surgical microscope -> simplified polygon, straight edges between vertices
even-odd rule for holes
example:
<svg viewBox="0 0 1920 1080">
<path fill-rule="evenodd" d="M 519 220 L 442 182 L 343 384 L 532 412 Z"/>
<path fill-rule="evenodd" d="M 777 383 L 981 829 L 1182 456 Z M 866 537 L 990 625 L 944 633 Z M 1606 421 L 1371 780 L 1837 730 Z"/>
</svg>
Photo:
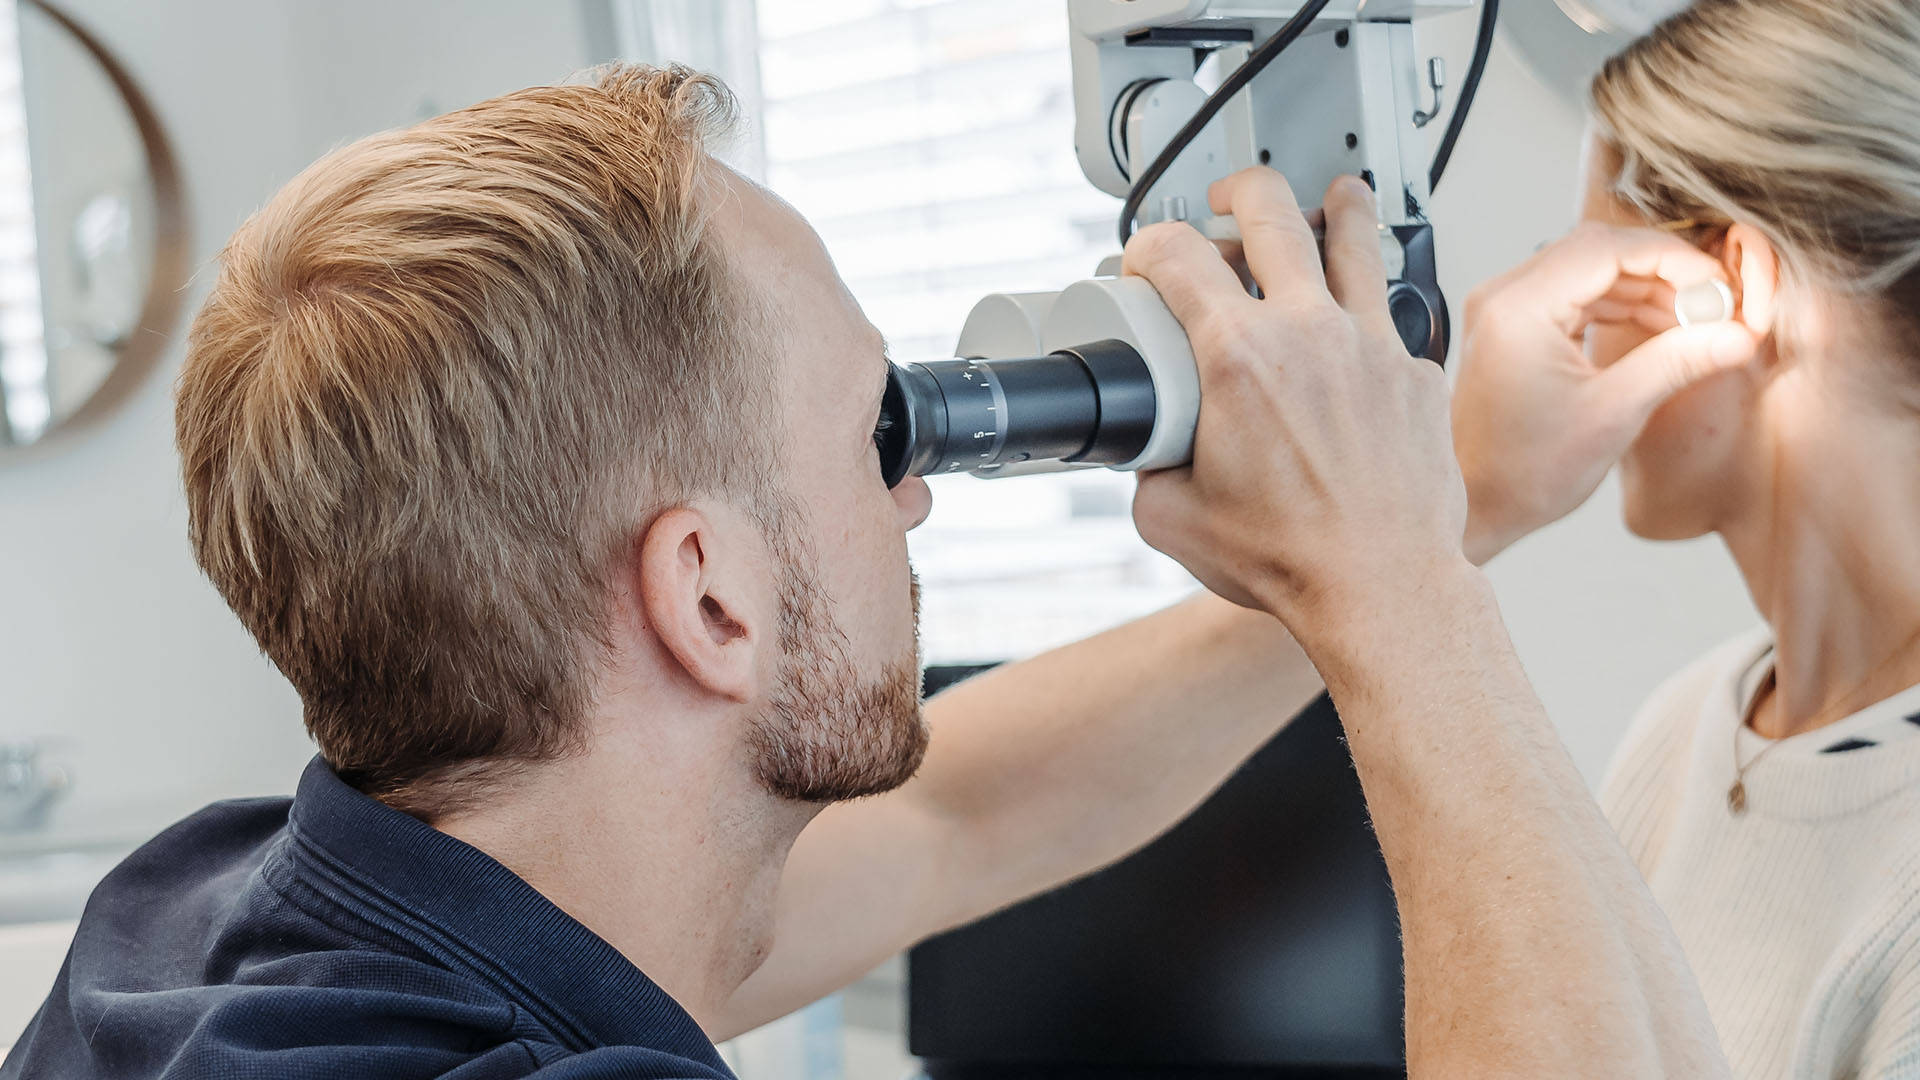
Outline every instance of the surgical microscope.
<svg viewBox="0 0 1920 1080">
<path fill-rule="evenodd" d="M 916 946 L 907 962 L 908 1043 L 928 1080 L 1376 1080 L 1405 1075 L 1399 929 L 1393 895 L 1334 709 L 1324 697 L 1286 725 L 1180 826 L 1117 865 Z M 1324 191 L 1338 174 L 1362 175 L 1375 187 L 1393 316 L 1408 352 L 1441 361 L 1448 341 L 1447 310 L 1436 281 L 1428 199 L 1459 133 L 1491 45 L 1497 0 L 1482 0 L 1474 59 L 1458 86 L 1416 45 L 1416 19 L 1470 8 L 1470 0 L 1068 0 L 1078 160 L 1091 183 L 1124 200 L 1118 239 L 1156 221 L 1185 220 L 1233 254 L 1233 222 L 1208 216 L 1207 185 L 1244 166 L 1272 165 L 1303 195 Z M 954 359 L 893 367 L 887 390 L 880 459 L 890 484 L 910 475 L 969 474 L 987 478 L 1079 468 L 1151 469 L 1188 461 L 1200 403 L 1195 361 L 1185 334 L 1152 287 L 1107 259 L 1096 276 L 1054 292 L 986 296 L 966 321 Z M 970 672 L 929 669 L 930 693 Z"/>
<path fill-rule="evenodd" d="M 1468 113 L 1490 46 L 1498 0 L 1484 0 L 1476 54 L 1434 151 L 1428 129 L 1446 110 L 1447 79 L 1441 58 L 1421 56 L 1414 33 L 1415 20 L 1471 7 L 1469 0 L 1068 0 L 1078 162 L 1089 182 L 1125 200 L 1118 233 L 1122 245 L 1139 226 L 1184 220 L 1229 251 L 1238 242 L 1233 220 L 1208 214 L 1207 186 L 1214 180 L 1256 163 L 1280 170 L 1300 194 L 1322 192 L 1339 174 L 1359 175 L 1375 189 L 1392 319 L 1410 353 L 1443 362 L 1449 336 L 1448 309 L 1437 282 L 1428 202 Z M 989 478 L 1099 466 L 1125 471 L 1173 467 L 1190 460 L 1201 395 L 1194 358 L 1184 331 L 1146 280 L 1118 275 L 1118 255 L 1105 259 L 1096 276 L 1054 292 L 989 295 L 972 309 L 952 360 L 898 364 L 891 369 L 879 435 L 883 470 L 890 486 L 910 475 L 970 474 Z"/>
</svg>

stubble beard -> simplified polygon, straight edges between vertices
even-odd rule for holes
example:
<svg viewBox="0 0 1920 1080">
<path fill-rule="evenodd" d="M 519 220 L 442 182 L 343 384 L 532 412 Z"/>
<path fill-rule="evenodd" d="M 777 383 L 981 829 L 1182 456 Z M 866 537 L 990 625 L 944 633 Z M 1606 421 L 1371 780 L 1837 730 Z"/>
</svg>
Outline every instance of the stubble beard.
<svg viewBox="0 0 1920 1080">
<path fill-rule="evenodd" d="M 760 782 L 778 798 L 823 805 L 892 791 L 913 777 L 924 758 L 930 736 L 921 715 L 918 645 L 919 587 L 917 577 L 910 583 L 914 636 L 906 656 L 887 663 L 875 677 L 862 674 L 850 658 L 847 637 L 834 621 L 827 595 L 811 571 L 805 542 L 782 528 L 773 545 L 782 576 L 778 633 L 782 655 L 777 682 L 765 711 L 754 719 L 749 732 Z"/>
</svg>

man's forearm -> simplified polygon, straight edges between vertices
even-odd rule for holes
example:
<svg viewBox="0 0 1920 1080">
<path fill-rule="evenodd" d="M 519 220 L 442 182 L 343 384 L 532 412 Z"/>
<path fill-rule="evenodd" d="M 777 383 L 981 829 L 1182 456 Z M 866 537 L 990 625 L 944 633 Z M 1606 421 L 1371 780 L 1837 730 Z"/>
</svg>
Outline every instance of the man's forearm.
<svg viewBox="0 0 1920 1080">
<path fill-rule="evenodd" d="M 1232 771 L 1320 693 L 1323 682 L 1278 621 L 1205 594 L 1171 609 L 1036 658 L 988 672 L 936 698 L 928 707 L 936 748 L 913 786 L 915 798 L 955 825 L 952 907 L 943 922 L 962 922 L 1120 858 L 1174 824 L 1206 798 Z"/>
<path fill-rule="evenodd" d="M 1417 592 L 1297 618 L 1339 708 L 1396 891 L 1405 936 L 1409 1066 L 1412 1077 L 1715 1077 L 1728 1075 L 1709 1018 L 1667 923 L 1567 757 L 1517 662 L 1486 580 L 1463 562 L 1439 567 Z"/>
<path fill-rule="evenodd" d="M 774 948 L 761 968 L 743 985 L 712 1033 L 719 1039 L 765 1022 L 852 981 L 902 947 L 1112 862 L 1178 821 L 1323 689 L 1319 677 L 1277 620 L 1205 595 L 1095 637 L 979 676 L 937 697 L 926 706 L 932 744 L 921 774 L 897 792 L 826 809 L 796 842 L 783 875 Z"/>
</svg>

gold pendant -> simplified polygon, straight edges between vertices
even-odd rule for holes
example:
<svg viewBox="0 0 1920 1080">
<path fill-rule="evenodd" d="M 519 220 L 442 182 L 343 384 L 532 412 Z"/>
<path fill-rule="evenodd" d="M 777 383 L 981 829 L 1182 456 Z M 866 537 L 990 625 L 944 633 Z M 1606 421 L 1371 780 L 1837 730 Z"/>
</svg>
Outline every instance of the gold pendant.
<svg viewBox="0 0 1920 1080">
<path fill-rule="evenodd" d="M 1728 792 L 1727 799 L 1730 810 L 1736 814 L 1743 814 L 1746 809 L 1746 794 L 1743 779 L 1736 779 Z"/>
</svg>

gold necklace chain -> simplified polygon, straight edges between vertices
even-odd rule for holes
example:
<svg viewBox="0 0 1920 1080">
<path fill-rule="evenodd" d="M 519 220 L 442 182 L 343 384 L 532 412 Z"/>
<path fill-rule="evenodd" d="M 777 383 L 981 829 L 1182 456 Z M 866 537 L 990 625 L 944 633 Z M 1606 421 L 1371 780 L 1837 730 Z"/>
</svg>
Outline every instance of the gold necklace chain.
<svg viewBox="0 0 1920 1080">
<path fill-rule="evenodd" d="M 1775 684 L 1774 670 L 1771 665 L 1761 684 L 1756 690 L 1733 734 L 1733 753 L 1736 775 L 1727 795 L 1729 809 L 1736 815 L 1744 814 L 1747 808 L 1747 798 L 1744 780 L 1746 773 L 1785 739 L 1770 741 L 1749 761 L 1744 764 L 1740 763 L 1739 740 L 1741 731 L 1749 727 L 1760 703 Z"/>
<path fill-rule="evenodd" d="M 1754 694 L 1739 725 L 1734 729 L 1733 756 L 1736 774 L 1727 796 L 1729 808 L 1736 815 L 1743 814 L 1747 808 L 1747 795 L 1744 781 L 1745 775 L 1776 747 L 1788 740 L 1784 738 L 1771 741 L 1749 761 L 1743 764 L 1739 760 L 1739 737 L 1741 729 L 1750 727 L 1754 716 L 1768 692 L 1777 688 L 1775 667 L 1770 666 L 1765 678 Z M 1920 629 L 1916 631 L 1861 680 L 1849 693 L 1815 714 L 1811 721 L 1802 727 L 1803 732 L 1815 730 L 1824 725 L 1826 715 L 1838 707 L 1844 706 L 1853 695 L 1876 679 L 1906 655 L 1914 644 L 1920 641 Z"/>
</svg>

